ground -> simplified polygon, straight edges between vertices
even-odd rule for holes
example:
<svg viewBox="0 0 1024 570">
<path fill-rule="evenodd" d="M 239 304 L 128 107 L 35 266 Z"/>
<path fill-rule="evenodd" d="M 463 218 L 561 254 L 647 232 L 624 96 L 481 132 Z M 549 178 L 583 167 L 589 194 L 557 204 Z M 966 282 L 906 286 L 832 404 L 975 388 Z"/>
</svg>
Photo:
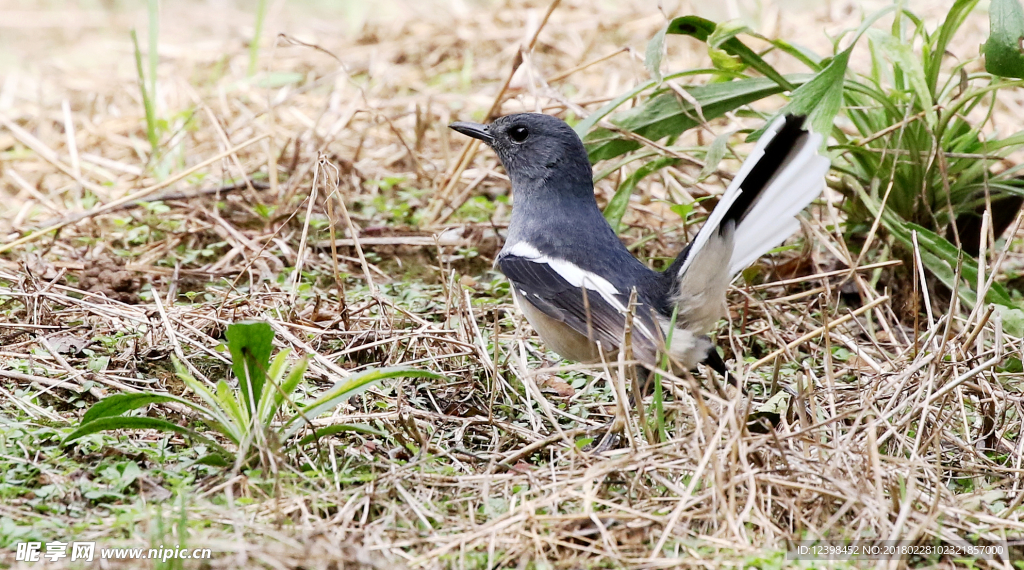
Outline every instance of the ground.
<svg viewBox="0 0 1024 570">
<path fill-rule="evenodd" d="M 0 552 L 0 567 L 80 566 L 72 561 L 15 561 L 18 542 L 95 541 L 98 548 L 210 548 L 211 561 L 106 561 L 96 567 L 281 568 L 541 568 L 781 567 L 821 564 L 785 560 L 793 540 L 879 536 L 930 545 L 962 539 L 981 546 L 1023 536 L 1020 343 L 983 309 L 927 313 L 916 328 L 895 314 L 885 286 L 897 261 L 880 246 L 861 259 L 852 257 L 834 223 L 838 194 L 828 192 L 787 247 L 745 274 L 729 293 L 730 317 L 715 334 L 730 366 L 748 386 L 748 396 L 715 387 L 706 371 L 665 381 L 663 442 L 631 411 L 622 447 L 597 455 L 587 445 L 614 413 L 619 369 L 572 366 L 546 351 L 512 304 L 506 281 L 491 267 L 512 207 L 507 179 L 494 157 L 445 128 L 453 120 L 482 120 L 497 99 L 499 112 L 544 111 L 576 120 L 649 77 L 642 60 L 648 42 L 670 17 L 694 12 L 716 20 L 742 18 L 765 37 L 790 37 L 821 54 L 831 53 L 831 38 L 882 3 L 820 2 L 555 2 L 536 1 L 165 2 L 149 13 L 145 3 L 0 0 Z M 262 440 L 255 462 L 223 466 L 202 464 L 210 446 L 180 434 L 151 430 L 109 430 L 65 443 L 89 406 L 110 395 L 154 390 L 199 400 L 175 372 L 175 358 L 211 387 L 231 374 L 224 334 L 228 325 L 250 318 L 271 323 L 277 347 L 310 359 L 297 398 L 311 399 L 349 376 L 381 367 L 403 366 L 433 371 L 441 378 L 387 380 L 314 420 L 316 426 L 363 423 L 374 431 L 336 433 L 307 444 Z M 700 168 L 681 165 L 676 173 L 643 181 L 631 200 L 622 237 L 639 258 L 662 268 L 694 231 L 672 205 L 722 192 L 718 175 L 683 189 Z M 748 416 L 769 414 L 779 382 L 806 387 L 767 434 L 745 427 Z M 709 65 L 706 45 L 673 36 L 663 64 L 674 71 Z M 730 115 L 674 143 L 681 149 L 706 147 L 715 135 L 757 122 Z M 986 36 L 987 14 L 979 9 L 949 51 L 971 59 Z M 999 280 L 1009 282 L 1024 264 L 1020 234 L 998 242 Z M 196 415 L 180 404 L 156 403 L 137 414 L 203 430 Z M 1006 563 L 927 555 L 887 561 L 887 565 L 1013 567 Z M 1010 93 L 997 107 L 999 129 L 1021 129 L 1020 95 Z M 937 22 L 948 7 L 940 2 L 914 2 L 914 10 Z M 609 201 L 622 172 L 598 182 L 598 201 Z M 758 103 L 767 111 L 782 105 L 782 97 Z M 137 29 L 139 60 L 129 34 Z"/>
</svg>

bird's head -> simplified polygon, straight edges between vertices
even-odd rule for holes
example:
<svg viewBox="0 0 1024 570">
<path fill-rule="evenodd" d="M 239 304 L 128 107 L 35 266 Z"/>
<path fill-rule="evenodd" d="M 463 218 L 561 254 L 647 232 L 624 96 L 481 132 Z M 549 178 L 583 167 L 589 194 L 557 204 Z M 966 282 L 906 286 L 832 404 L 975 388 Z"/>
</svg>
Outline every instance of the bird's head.
<svg viewBox="0 0 1024 570">
<path fill-rule="evenodd" d="M 485 142 L 495 151 L 517 190 L 531 191 L 539 186 L 567 192 L 583 190 L 592 197 L 592 171 L 583 143 L 573 129 L 562 120 L 552 116 L 534 113 L 522 113 L 500 117 L 486 125 L 467 122 L 456 122 L 449 125 L 453 130 Z"/>
</svg>

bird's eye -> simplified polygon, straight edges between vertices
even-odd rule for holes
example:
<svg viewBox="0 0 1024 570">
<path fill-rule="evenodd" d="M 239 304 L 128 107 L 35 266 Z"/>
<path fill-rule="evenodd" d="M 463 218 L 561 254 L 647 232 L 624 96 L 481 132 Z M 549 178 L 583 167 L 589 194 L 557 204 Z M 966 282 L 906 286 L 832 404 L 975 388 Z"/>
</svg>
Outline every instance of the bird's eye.
<svg viewBox="0 0 1024 570">
<path fill-rule="evenodd" d="M 529 132 L 527 128 L 520 125 L 512 127 L 509 131 L 509 135 L 512 141 L 516 143 L 521 143 L 525 141 L 529 136 Z"/>
</svg>

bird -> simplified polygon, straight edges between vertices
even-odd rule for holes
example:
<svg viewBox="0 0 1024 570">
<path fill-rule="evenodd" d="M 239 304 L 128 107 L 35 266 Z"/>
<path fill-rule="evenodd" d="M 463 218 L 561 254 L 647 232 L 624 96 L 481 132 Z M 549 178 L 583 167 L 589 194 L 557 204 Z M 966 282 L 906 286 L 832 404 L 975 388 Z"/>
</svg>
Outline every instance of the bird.
<svg viewBox="0 0 1024 570">
<path fill-rule="evenodd" d="M 727 313 L 726 291 L 737 274 L 799 230 L 798 215 L 822 192 L 831 161 L 819 153 L 823 137 L 805 126 L 805 116 L 781 115 L 767 127 L 697 234 L 664 271 L 654 271 L 631 254 L 599 209 L 595 195 L 592 168 L 583 143 L 572 127 L 557 117 L 539 113 L 519 113 L 498 117 L 488 124 L 453 122 L 449 128 L 482 141 L 495 151 L 512 184 L 512 211 L 507 237 L 494 263 L 509 281 L 514 300 L 544 344 L 565 359 L 587 364 L 616 357 L 629 327 L 632 357 L 647 370 L 656 370 L 666 353 L 673 369 L 695 370 L 701 362 L 735 384 L 708 334 Z"/>
</svg>

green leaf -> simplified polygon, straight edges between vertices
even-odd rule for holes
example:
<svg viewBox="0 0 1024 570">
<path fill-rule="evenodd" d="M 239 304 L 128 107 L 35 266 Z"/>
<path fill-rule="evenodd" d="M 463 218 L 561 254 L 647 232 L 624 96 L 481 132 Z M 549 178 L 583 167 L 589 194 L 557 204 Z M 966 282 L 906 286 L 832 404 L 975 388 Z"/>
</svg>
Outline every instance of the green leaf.
<svg viewBox="0 0 1024 570">
<path fill-rule="evenodd" d="M 785 413 L 789 406 L 790 394 L 785 391 L 781 390 L 763 404 L 758 407 L 757 411 L 760 413 L 774 414 L 779 416 Z"/>
<path fill-rule="evenodd" d="M 287 357 L 291 349 L 284 348 L 275 356 L 270 365 L 267 376 L 270 386 L 266 386 L 261 397 L 258 407 L 258 416 L 261 422 L 265 424 L 268 419 L 273 417 L 274 411 L 270 409 L 279 395 L 278 389 L 274 387 L 274 383 L 279 387 L 287 365 Z"/>
<path fill-rule="evenodd" d="M 708 53 L 715 68 L 731 72 L 742 72 L 746 67 L 740 58 L 732 55 L 726 51 L 718 48 L 708 47 Z"/>
<path fill-rule="evenodd" d="M 243 439 L 241 431 L 248 423 L 237 419 L 233 420 L 225 413 L 230 411 L 225 409 L 223 401 L 201 382 L 192 377 L 177 359 L 173 359 L 178 376 L 185 384 L 191 390 L 210 406 L 202 409 L 203 413 L 207 414 L 209 426 L 224 434 L 237 444 Z M 222 379 L 220 383 L 227 385 Z M 198 409 L 194 403 L 193 407 Z"/>
<path fill-rule="evenodd" d="M 229 325 L 225 334 L 232 359 L 232 368 L 237 378 L 245 409 L 250 417 L 255 415 L 256 405 L 260 400 L 266 375 L 269 367 L 269 360 L 274 334 L 269 324 L 265 322 L 242 322 Z"/>
<path fill-rule="evenodd" d="M 990 31 L 988 39 L 982 48 L 985 58 L 985 70 L 992 74 L 1003 77 L 1024 78 L 1024 54 L 1022 54 L 1022 42 L 1024 42 L 1024 10 L 1018 0 L 992 0 L 989 11 L 990 15 Z"/>
<path fill-rule="evenodd" d="M 86 411 L 82 418 L 82 425 L 104 417 L 119 416 L 125 412 L 143 407 L 151 404 L 171 401 L 181 403 L 193 408 L 198 408 L 193 402 L 171 395 L 151 393 L 124 393 L 111 395 L 99 401 Z"/>
<path fill-rule="evenodd" d="M 844 81 L 852 46 L 833 58 L 829 65 L 811 79 L 792 92 L 790 101 L 779 113 L 809 116 L 812 129 L 826 137 L 832 132 L 833 122 L 843 102 Z M 757 140 L 772 123 L 768 122 L 760 129 L 748 137 L 748 141 Z"/>
<path fill-rule="evenodd" d="M 649 80 L 620 95 L 607 103 L 598 110 L 590 114 L 584 119 L 576 124 L 574 129 L 581 138 L 585 137 L 592 128 L 602 119 L 612 112 L 621 105 L 647 89 L 648 89 L 660 82 L 653 80 Z"/>
<path fill-rule="evenodd" d="M 236 443 L 240 442 L 248 431 L 251 423 L 249 413 L 239 405 L 239 399 L 236 397 L 237 391 L 232 391 L 230 387 L 224 379 L 217 382 L 215 396 L 219 404 L 219 409 L 223 412 L 225 416 L 231 420 L 230 425 L 236 428 L 234 431 L 236 435 L 232 439 L 237 439 Z"/>
<path fill-rule="evenodd" d="M 706 43 L 710 43 L 712 48 L 720 48 L 728 54 L 739 58 L 742 62 L 760 72 L 786 90 L 791 90 L 796 87 L 791 83 L 754 51 L 745 45 L 742 41 L 735 37 L 739 33 L 748 30 L 729 23 L 722 24 L 722 30 L 712 21 L 696 16 L 682 16 L 671 21 L 667 29 L 667 33 L 674 34 L 688 35 Z"/>
<path fill-rule="evenodd" d="M 923 266 L 949 289 L 958 291 L 961 299 L 967 306 L 973 307 L 977 301 L 974 289 L 977 279 L 978 267 L 976 261 L 941 236 L 916 224 L 907 222 L 889 208 L 881 212 L 879 203 L 864 188 L 856 185 L 858 196 L 873 216 L 881 216 L 882 224 L 886 230 L 912 252 L 914 248 L 913 231 L 917 232 L 918 242 Z M 1013 309 L 1018 308 L 1000 283 L 994 281 L 986 294 L 985 301 Z M 956 268 L 962 256 L 963 260 L 961 267 L 961 279 L 963 283 L 956 284 Z"/>
<path fill-rule="evenodd" d="M 64 439 L 64 444 L 90 434 L 108 430 L 131 429 L 152 429 L 160 431 L 177 433 L 186 436 L 210 446 L 226 456 L 230 456 L 227 450 L 211 439 L 193 430 L 162 419 L 141 417 L 128 417 L 117 416 L 113 417 L 102 417 L 82 425 Z"/>
<path fill-rule="evenodd" d="M 279 382 L 283 376 L 287 363 L 287 357 L 291 351 L 289 348 L 285 348 L 278 353 L 273 360 L 268 371 L 268 378 L 273 380 Z"/>
<path fill-rule="evenodd" d="M 645 177 L 667 166 L 674 164 L 679 160 L 673 157 L 661 157 L 643 165 L 621 183 L 613 197 L 605 207 L 604 216 L 614 230 L 618 233 L 622 219 L 627 209 L 630 197 L 637 184 Z"/>
<path fill-rule="evenodd" d="M 928 270 L 937 276 L 952 290 L 954 289 L 955 268 L 961 256 L 965 256 L 961 268 L 961 278 L 968 284 L 959 286 L 960 292 L 969 291 L 976 293 L 973 288 L 977 282 L 978 267 L 976 261 L 965 254 L 958 248 L 943 237 L 923 227 L 907 222 L 905 226 L 905 233 L 916 231 L 918 235 L 918 241 L 921 251 L 922 262 Z M 1017 307 L 1001 284 L 994 282 L 985 297 L 986 301 L 1011 308 Z M 974 302 L 973 296 L 961 296 L 973 306 Z M 908 245 L 912 246 L 912 238 Z"/>
<path fill-rule="evenodd" d="M 296 414 L 289 419 L 285 425 L 282 440 L 288 439 L 299 429 L 303 426 L 303 418 L 311 420 L 328 410 L 335 408 L 342 402 L 359 394 L 384 379 L 402 377 L 439 379 L 444 377 L 432 372 L 415 368 L 403 367 L 389 367 L 369 370 L 355 375 L 337 384 L 303 409 L 302 415 Z"/>
<path fill-rule="evenodd" d="M 364 424 L 338 424 L 319 428 L 309 435 L 301 439 L 298 443 L 300 446 L 309 444 L 315 440 L 339 433 L 348 432 L 370 435 L 384 436 L 385 434 L 380 430 Z"/>
<path fill-rule="evenodd" d="M 903 75 L 909 83 L 910 89 L 916 98 L 916 103 L 918 108 L 926 111 L 929 122 L 934 123 L 935 119 L 934 100 L 928 84 L 920 58 L 916 55 L 911 47 L 892 35 L 877 29 L 873 28 L 867 31 L 868 38 Z"/>
<path fill-rule="evenodd" d="M 934 93 L 936 91 L 943 60 L 946 56 L 947 48 L 951 40 L 966 18 L 978 3 L 979 0 L 957 0 L 947 13 L 945 20 L 934 36 L 936 40 L 926 64 L 926 73 L 927 81 L 930 91 Z"/>
<path fill-rule="evenodd" d="M 687 220 L 688 216 L 695 210 L 694 203 L 682 203 L 678 204 L 674 204 L 670 206 L 670 210 L 677 215 L 683 220 Z"/>
<path fill-rule="evenodd" d="M 750 28 L 740 20 L 731 20 L 724 22 L 718 23 L 713 31 L 706 40 L 707 44 L 711 47 L 718 48 L 741 33 L 751 33 Z"/>
<path fill-rule="evenodd" d="M 231 464 L 224 455 L 213 453 L 204 456 L 195 461 L 195 464 L 217 467 L 229 467 Z"/>
<path fill-rule="evenodd" d="M 789 408 L 791 396 L 788 392 L 780 390 L 766 402 L 758 407 L 756 411 L 750 414 L 747 419 L 748 429 L 754 433 L 767 433 L 768 426 L 777 426 Z"/>
<path fill-rule="evenodd" d="M 647 45 L 644 63 L 650 74 L 656 81 L 660 83 L 663 77 L 660 69 L 665 49 L 665 38 L 667 26 L 657 32 Z"/>
<path fill-rule="evenodd" d="M 670 90 L 662 90 L 637 107 L 616 115 L 612 122 L 623 129 L 634 132 L 651 140 L 659 140 L 666 137 L 677 135 L 699 124 L 699 116 L 693 105 Z M 772 80 L 761 78 L 751 78 L 721 83 L 683 87 L 700 105 L 705 119 L 711 120 L 739 107 L 781 92 L 783 88 Z M 592 162 L 613 158 L 640 147 L 639 143 L 622 139 L 607 129 L 597 129 L 586 136 L 584 140 Z"/>
<path fill-rule="evenodd" d="M 285 397 L 291 398 L 298 385 L 303 379 L 308 366 L 308 358 L 301 358 L 292 368 L 285 380 L 280 386 L 280 390 L 274 390 L 273 400 L 273 404 L 264 417 L 264 423 L 269 423 L 277 413 L 284 401 Z"/>
<path fill-rule="evenodd" d="M 708 149 L 705 159 L 705 164 L 697 178 L 697 182 L 703 181 L 717 170 L 719 165 L 723 159 L 727 150 L 727 144 L 730 137 L 733 133 L 729 132 L 717 136 Z"/>
<path fill-rule="evenodd" d="M 998 306 L 997 310 L 1000 316 L 1004 330 L 1012 336 L 1019 338 L 1024 336 L 1024 310 L 1014 308 L 1010 308 L 1003 306 Z"/>
</svg>

